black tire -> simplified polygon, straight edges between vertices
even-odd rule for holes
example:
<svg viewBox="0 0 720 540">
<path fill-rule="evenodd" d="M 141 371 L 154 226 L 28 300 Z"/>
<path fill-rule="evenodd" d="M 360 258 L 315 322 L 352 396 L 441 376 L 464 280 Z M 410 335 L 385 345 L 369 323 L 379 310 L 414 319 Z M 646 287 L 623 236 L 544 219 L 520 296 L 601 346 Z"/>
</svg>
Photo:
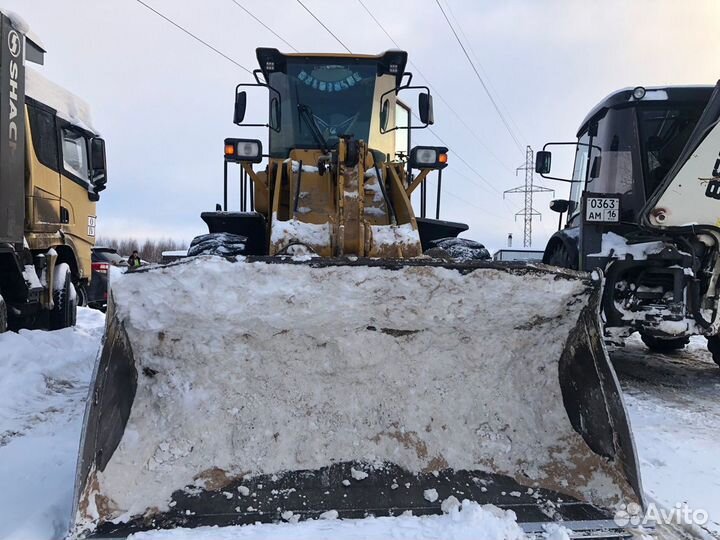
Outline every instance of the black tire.
<svg viewBox="0 0 720 540">
<path fill-rule="evenodd" d="M 556 266 L 563 268 L 571 269 L 575 269 L 572 260 L 568 251 L 566 247 L 563 243 L 559 243 L 554 249 L 551 253 L 547 261 L 547 265 Z"/>
<path fill-rule="evenodd" d="M 711 354 L 714 362 L 720 367 L 720 336 L 711 336 L 707 338 L 707 349 Z"/>
<path fill-rule="evenodd" d="M 75 326 L 77 313 L 77 296 L 72 281 L 72 276 L 69 266 L 63 262 L 55 268 L 56 275 L 55 284 L 58 285 L 62 283 L 63 287 L 57 287 L 53 294 L 54 306 L 53 310 L 49 313 L 49 330 L 55 330 Z"/>
<path fill-rule="evenodd" d="M 87 288 L 86 284 L 82 283 L 83 282 L 79 282 L 74 285 L 76 290 L 77 298 L 77 307 L 88 307 L 88 297 Z"/>
<path fill-rule="evenodd" d="M 0 333 L 6 332 L 8 328 L 7 306 L 2 296 L 0 296 Z"/>
<path fill-rule="evenodd" d="M 447 258 L 458 262 L 491 260 L 490 254 L 483 244 L 469 239 L 452 237 L 435 240 L 431 242 L 432 248 L 426 251 L 427 255 L 445 259 Z M 447 253 L 447 257 L 442 255 Z"/>
<path fill-rule="evenodd" d="M 245 248 L 247 241 L 246 237 L 230 233 L 210 233 L 195 237 L 191 243 L 187 253 L 187 257 L 202 255 L 213 255 L 227 257 L 241 255 L 245 254 Z"/>
<path fill-rule="evenodd" d="M 651 351 L 665 354 L 674 352 L 683 349 L 689 342 L 690 337 L 665 338 L 661 338 L 649 335 L 641 332 L 641 339 Z"/>
</svg>

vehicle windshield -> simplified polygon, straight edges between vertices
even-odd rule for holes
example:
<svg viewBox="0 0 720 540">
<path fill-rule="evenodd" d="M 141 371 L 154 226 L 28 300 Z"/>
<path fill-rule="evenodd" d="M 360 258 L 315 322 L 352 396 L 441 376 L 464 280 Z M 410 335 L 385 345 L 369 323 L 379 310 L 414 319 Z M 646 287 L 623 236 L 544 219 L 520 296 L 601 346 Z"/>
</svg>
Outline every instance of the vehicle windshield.
<svg viewBox="0 0 720 540">
<path fill-rule="evenodd" d="M 352 134 L 357 139 L 368 141 L 377 69 L 376 62 L 364 62 L 341 63 L 341 59 L 324 59 L 313 62 L 288 62 L 286 73 L 275 72 L 270 75 L 269 84 L 280 93 L 280 132 L 270 132 L 270 154 L 274 157 L 286 157 L 292 148 L 316 148 L 320 146 L 317 135 L 313 133 L 311 120 L 329 148 L 336 146 L 340 136 Z"/>
<path fill-rule="evenodd" d="M 705 103 L 694 103 L 672 104 L 662 108 L 639 108 L 639 116 L 643 166 L 646 176 L 645 184 L 648 197 L 656 190 L 662 180 L 679 157 L 703 111 Z"/>
<path fill-rule="evenodd" d="M 93 253 L 93 258 L 100 262 L 108 262 L 115 265 L 122 264 L 126 260 L 117 253 L 112 251 L 96 250 Z"/>
</svg>

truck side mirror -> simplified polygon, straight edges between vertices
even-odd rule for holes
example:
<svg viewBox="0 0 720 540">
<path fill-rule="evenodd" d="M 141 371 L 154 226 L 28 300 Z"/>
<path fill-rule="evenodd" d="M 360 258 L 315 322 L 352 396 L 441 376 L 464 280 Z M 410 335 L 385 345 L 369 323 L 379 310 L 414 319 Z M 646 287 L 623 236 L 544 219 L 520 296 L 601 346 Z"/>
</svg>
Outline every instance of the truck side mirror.
<svg viewBox="0 0 720 540">
<path fill-rule="evenodd" d="M 106 152 L 104 139 L 97 137 L 95 137 L 90 140 L 90 158 L 91 178 L 95 193 L 97 193 L 105 189 L 107 181 Z"/>
<path fill-rule="evenodd" d="M 233 124 L 240 125 L 243 121 L 245 116 L 247 104 L 247 94 L 244 90 L 236 93 L 235 100 L 234 111 Z"/>
<path fill-rule="evenodd" d="M 428 93 L 420 93 L 418 97 L 418 110 L 420 119 L 422 123 L 426 125 L 430 125 L 434 124 L 434 120 L 433 105 L 432 96 Z"/>
<path fill-rule="evenodd" d="M 570 201 L 562 199 L 555 199 L 550 202 L 550 209 L 555 212 L 562 214 L 568 211 L 570 203 Z"/>
<path fill-rule="evenodd" d="M 551 167 L 552 153 L 549 151 L 537 151 L 535 158 L 535 172 L 542 175 L 550 173 Z"/>
</svg>

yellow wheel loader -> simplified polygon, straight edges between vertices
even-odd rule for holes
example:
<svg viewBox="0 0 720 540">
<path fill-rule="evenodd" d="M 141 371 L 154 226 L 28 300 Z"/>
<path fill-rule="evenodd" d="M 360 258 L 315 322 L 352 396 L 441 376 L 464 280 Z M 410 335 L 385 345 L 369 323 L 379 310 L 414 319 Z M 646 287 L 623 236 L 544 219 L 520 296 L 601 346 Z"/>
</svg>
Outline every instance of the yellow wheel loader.
<svg viewBox="0 0 720 540">
<path fill-rule="evenodd" d="M 579 534 L 616 538 L 630 534 L 613 521 L 615 504 L 643 503 L 636 453 L 618 383 L 601 339 L 599 319 L 600 276 L 530 264 L 488 262 L 483 246 L 456 238 L 466 225 L 414 215 L 410 197 L 432 173 L 447 166 L 447 148 L 408 147 L 408 130 L 434 122 L 429 90 L 412 86 L 405 51 L 390 51 L 377 56 L 284 53 L 261 47 L 255 84 L 269 93 L 269 149 L 266 155 L 259 139 L 225 140 L 225 201 L 217 210 L 202 215 L 211 232 L 194 240 L 188 259 L 125 274 L 113 285 L 108 304 L 107 329 L 88 400 L 78 468 L 72 537 L 117 538 L 140 530 L 312 519 L 332 509 L 342 518 L 440 513 L 443 501 L 453 496 L 513 510 L 526 532 L 542 532 L 545 524 L 560 521 Z M 239 163 L 241 212 L 227 211 L 228 167 Z M 247 99 L 246 85 L 237 86 L 234 123 L 243 123 Z M 418 91 L 418 126 L 398 94 Z"/>
<path fill-rule="evenodd" d="M 0 12 L 0 332 L 27 327 L 62 328 L 75 325 L 77 304 L 84 305 L 91 276 L 91 250 L 95 240 L 96 202 L 106 183 L 105 144 L 91 126 L 88 106 L 80 99 L 49 81 L 25 64 L 30 63 L 43 64 L 45 50 L 20 17 Z"/>
</svg>

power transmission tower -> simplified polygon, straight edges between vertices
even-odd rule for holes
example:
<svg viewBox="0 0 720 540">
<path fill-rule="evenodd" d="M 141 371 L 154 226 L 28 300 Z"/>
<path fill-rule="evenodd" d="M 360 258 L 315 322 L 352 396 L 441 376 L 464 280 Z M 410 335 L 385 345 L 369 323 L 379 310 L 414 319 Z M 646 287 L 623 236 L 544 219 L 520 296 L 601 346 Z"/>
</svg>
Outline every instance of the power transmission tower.
<svg viewBox="0 0 720 540">
<path fill-rule="evenodd" d="M 540 186 L 534 185 L 533 172 L 534 174 L 534 153 L 531 147 L 527 145 L 526 150 L 526 157 L 524 166 L 518 167 L 515 171 L 525 170 L 525 184 L 503 192 L 503 199 L 506 194 L 523 193 L 525 201 L 524 208 L 515 214 L 515 220 L 519 216 L 523 216 L 524 220 L 524 228 L 523 247 L 528 248 L 532 246 L 532 225 L 533 217 L 538 216 L 541 220 L 542 214 L 533 208 L 533 193 L 544 192 L 554 192 L 554 190 Z"/>
</svg>

